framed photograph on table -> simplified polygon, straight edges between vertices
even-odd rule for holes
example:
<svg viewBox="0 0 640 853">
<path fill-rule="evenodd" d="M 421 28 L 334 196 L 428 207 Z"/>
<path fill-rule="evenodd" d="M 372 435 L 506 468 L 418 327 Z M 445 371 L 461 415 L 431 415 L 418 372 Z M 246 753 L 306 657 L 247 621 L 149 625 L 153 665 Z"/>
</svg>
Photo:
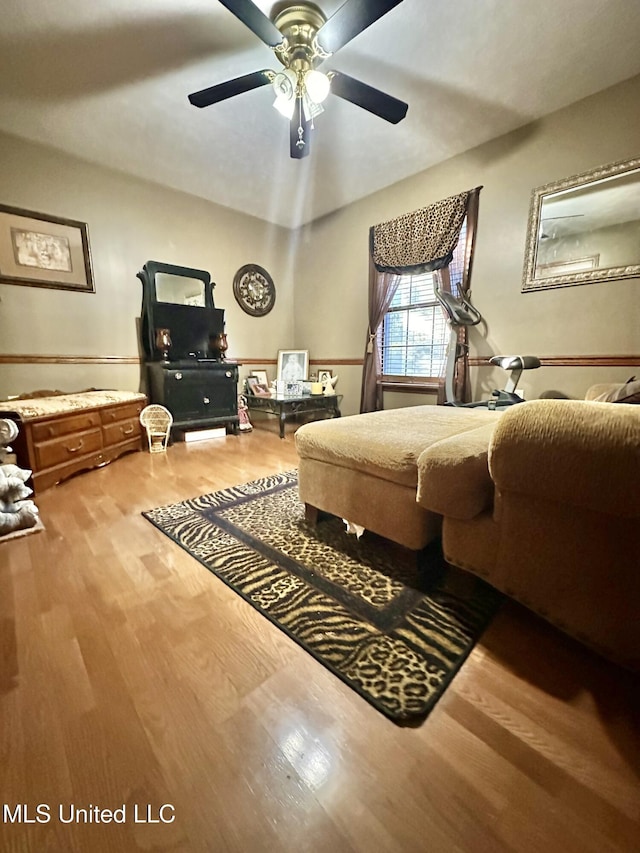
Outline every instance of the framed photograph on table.
<svg viewBox="0 0 640 853">
<path fill-rule="evenodd" d="M 332 378 L 332 372 L 330 369 L 318 370 L 318 382 L 324 384 Z"/>
<path fill-rule="evenodd" d="M 308 374 L 309 354 L 309 350 L 280 350 L 278 353 L 277 370 L 277 381 L 282 381 L 286 383 L 302 382 L 307 380 Z"/>
<path fill-rule="evenodd" d="M 265 370 L 253 370 L 252 375 L 256 377 L 261 385 L 268 387 L 269 383 L 267 373 Z"/>
<path fill-rule="evenodd" d="M 0 205 L 0 282 L 12 284 L 70 290 L 93 293 L 94 289 L 87 224 L 9 206 Z"/>
<path fill-rule="evenodd" d="M 246 378 L 246 383 L 247 393 L 255 396 L 270 397 L 270 391 L 267 385 L 261 383 L 256 375 L 251 375 Z"/>
</svg>

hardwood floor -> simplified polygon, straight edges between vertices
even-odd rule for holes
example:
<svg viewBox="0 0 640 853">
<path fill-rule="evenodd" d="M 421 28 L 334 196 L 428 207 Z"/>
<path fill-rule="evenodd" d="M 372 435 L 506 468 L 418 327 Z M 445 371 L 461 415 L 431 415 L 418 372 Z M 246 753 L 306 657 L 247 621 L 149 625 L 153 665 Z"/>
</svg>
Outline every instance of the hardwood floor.
<svg viewBox="0 0 640 853">
<path fill-rule="evenodd" d="M 48 490 L 36 499 L 46 531 L 0 544 L 0 778 L 4 808 L 0 839 L 1 851 L 168 851 L 356 853 L 495 853 L 499 851 L 601 853 L 640 850 L 640 727 L 638 679 L 604 662 L 518 606 L 508 604 L 495 619 L 428 719 L 416 727 L 399 727 L 385 718 L 144 519 L 141 511 L 297 466 L 291 426 L 280 441 L 275 421 L 248 434 L 169 448 L 167 455 L 136 453 Z M 73 821 L 72 808 L 85 810 L 92 823 Z M 110 824 L 102 810 L 123 809 Z"/>
</svg>

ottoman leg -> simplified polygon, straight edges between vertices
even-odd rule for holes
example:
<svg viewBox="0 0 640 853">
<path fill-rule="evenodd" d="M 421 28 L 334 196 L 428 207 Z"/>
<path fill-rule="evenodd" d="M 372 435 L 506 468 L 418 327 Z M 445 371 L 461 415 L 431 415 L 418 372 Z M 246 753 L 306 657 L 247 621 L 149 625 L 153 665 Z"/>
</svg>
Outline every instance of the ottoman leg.
<svg viewBox="0 0 640 853">
<path fill-rule="evenodd" d="M 307 503 L 305 503 L 305 518 L 306 522 L 313 526 L 317 524 L 319 517 L 319 509 Z"/>
</svg>

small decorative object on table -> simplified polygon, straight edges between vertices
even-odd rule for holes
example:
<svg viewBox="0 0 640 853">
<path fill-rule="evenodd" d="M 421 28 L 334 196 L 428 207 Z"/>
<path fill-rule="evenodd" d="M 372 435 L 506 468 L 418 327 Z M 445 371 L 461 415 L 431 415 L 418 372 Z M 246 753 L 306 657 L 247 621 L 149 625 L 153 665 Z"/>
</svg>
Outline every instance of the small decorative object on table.
<svg viewBox="0 0 640 853">
<path fill-rule="evenodd" d="M 268 386 L 259 382 L 258 377 L 251 375 L 246 378 L 246 386 L 248 394 L 259 396 L 270 396 L 270 390 Z"/>
<path fill-rule="evenodd" d="M 337 381 L 337 376 L 334 377 L 330 369 L 322 369 L 318 371 L 318 381 L 322 387 L 322 392 L 319 393 L 330 394 L 335 393 L 335 385 Z"/>
<path fill-rule="evenodd" d="M 306 381 L 308 374 L 309 350 L 281 350 L 278 352 L 277 371 L 277 379 L 286 382 L 297 382 Z"/>
</svg>

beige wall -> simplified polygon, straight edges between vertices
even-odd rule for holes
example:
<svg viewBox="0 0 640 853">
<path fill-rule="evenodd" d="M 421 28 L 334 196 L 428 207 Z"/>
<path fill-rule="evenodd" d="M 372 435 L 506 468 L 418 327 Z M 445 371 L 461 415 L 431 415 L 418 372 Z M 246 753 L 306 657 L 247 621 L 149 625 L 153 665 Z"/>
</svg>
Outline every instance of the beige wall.
<svg viewBox="0 0 640 853">
<path fill-rule="evenodd" d="M 301 236 L 299 265 L 307 273 L 296 293 L 296 345 L 337 358 L 361 358 L 364 350 L 367 320 L 367 259 L 369 226 L 467 189 L 482 184 L 472 297 L 487 323 L 471 332 L 471 356 L 501 353 L 538 354 L 542 356 L 640 354 L 640 325 L 638 321 L 639 279 L 560 288 L 542 292 L 520 293 L 531 191 L 538 186 L 615 161 L 640 157 L 640 77 L 636 77 L 395 185 L 306 227 Z M 625 380 L 634 368 L 544 367 L 524 375 L 521 384 L 528 398 L 552 389 L 580 397 L 593 382 Z M 504 384 L 505 374 L 497 369 L 477 368 L 472 373 L 476 396 L 485 396 L 493 387 Z M 358 402 L 352 390 L 360 373 L 359 367 L 341 367 L 338 388 L 346 394 L 344 412 L 356 411 Z M 402 402 L 422 403 L 423 397 L 403 395 Z M 395 405 L 396 395 L 389 395 L 389 405 Z"/>
<path fill-rule="evenodd" d="M 278 349 L 294 346 L 293 276 L 289 259 L 291 232 L 193 197 L 129 177 L 5 135 L 0 135 L 0 203 L 88 223 L 96 293 L 92 294 L 5 284 L 0 284 L 0 355 L 15 354 L 66 356 L 139 356 L 136 321 L 140 314 L 141 286 L 136 274 L 148 259 L 207 269 L 217 285 L 213 293 L 217 306 L 225 309 L 230 358 L 275 358 Z M 0 397 L 43 388 L 73 391 L 88 387 L 114 387 L 133 391 L 139 388 L 140 370 L 136 364 L 4 364 L 0 364 Z M 265 318 L 252 318 L 240 309 L 232 294 L 232 280 L 237 269 L 247 263 L 258 263 L 270 271 L 277 285 L 277 299 L 274 309 Z"/>
</svg>

